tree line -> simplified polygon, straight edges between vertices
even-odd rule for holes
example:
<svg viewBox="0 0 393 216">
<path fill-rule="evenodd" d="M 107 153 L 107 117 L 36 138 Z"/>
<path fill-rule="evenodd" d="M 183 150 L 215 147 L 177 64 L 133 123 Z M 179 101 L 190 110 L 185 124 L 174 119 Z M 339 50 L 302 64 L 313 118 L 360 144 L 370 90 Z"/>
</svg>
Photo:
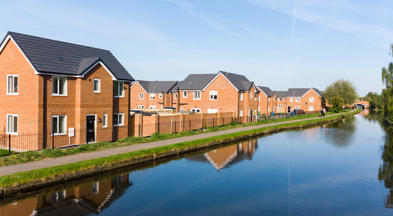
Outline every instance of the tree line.
<svg viewBox="0 0 393 216">
<path fill-rule="evenodd" d="M 387 67 L 383 67 L 381 71 L 381 75 L 382 81 L 385 87 L 380 94 L 373 92 L 369 92 L 363 99 L 370 102 L 370 110 L 374 112 L 382 112 L 384 122 L 391 126 L 393 125 L 393 62 L 390 62 Z M 390 54 L 393 58 L 393 43 L 390 48 Z"/>
</svg>

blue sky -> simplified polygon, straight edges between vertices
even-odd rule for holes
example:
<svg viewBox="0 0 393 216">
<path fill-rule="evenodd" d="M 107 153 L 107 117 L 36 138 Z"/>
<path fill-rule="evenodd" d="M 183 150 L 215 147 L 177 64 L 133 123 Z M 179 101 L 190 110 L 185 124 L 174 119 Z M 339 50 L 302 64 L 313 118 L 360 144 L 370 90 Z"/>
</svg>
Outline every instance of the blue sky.
<svg viewBox="0 0 393 216">
<path fill-rule="evenodd" d="M 179 0 L 83 1 L 19 1 L 2 1 L 2 19 L 0 19 L 0 34 L 5 35 L 7 31 L 14 31 L 107 49 L 113 53 L 136 79 L 153 80 L 183 80 L 188 73 L 215 73 L 221 70 L 244 74 L 259 85 L 266 85 L 275 90 L 284 90 L 290 87 L 316 87 L 322 90 L 329 84 L 338 79 L 346 79 L 352 81 L 361 96 L 370 91 L 380 91 L 382 87 L 380 72 L 381 68 L 393 60 L 389 55 L 389 46 L 393 41 L 393 1 L 389 0 L 211 0 Z"/>
</svg>

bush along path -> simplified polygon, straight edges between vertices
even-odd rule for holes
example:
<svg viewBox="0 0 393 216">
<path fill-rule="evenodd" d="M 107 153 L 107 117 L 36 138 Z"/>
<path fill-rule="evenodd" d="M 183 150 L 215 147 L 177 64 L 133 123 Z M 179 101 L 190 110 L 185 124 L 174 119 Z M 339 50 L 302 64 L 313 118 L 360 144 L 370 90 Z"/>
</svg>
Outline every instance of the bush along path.
<svg viewBox="0 0 393 216">
<path fill-rule="evenodd" d="M 3 196 L 31 188 L 35 188 L 62 181 L 96 174 L 103 171 L 154 160 L 187 152 L 205 149 L 213 146 L 254 136 L 290 129 L 337 120 L 360 112 L 359 109 L 354 111 L 329 115 L 323 118 L 315 117 L 270 123 L 260 124 L 244 127 L 238 127 L 230 129 L 182 137 L 139 144 L 129 145 L 82 153 L 30 162 L 0 167 L 0 196 Z"/>
</svg>

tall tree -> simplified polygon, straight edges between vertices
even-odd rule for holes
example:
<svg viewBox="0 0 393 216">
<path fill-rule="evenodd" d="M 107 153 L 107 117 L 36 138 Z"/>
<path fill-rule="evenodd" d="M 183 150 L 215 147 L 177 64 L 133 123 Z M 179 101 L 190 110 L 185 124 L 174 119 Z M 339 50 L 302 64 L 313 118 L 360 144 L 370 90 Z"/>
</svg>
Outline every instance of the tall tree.
<svg viewBox="0 0 393 216">
<path fill-rule="evenodd" d="M 340 80 L 336 81 L 331 84 L 325 89 L 324 96 L 328 101 L 328 102 L 335 97 L 339 97 L 343 99 L 344 100 L 344 104 L 352 104 L 356 99 L 358 97 L 355 88 L 351 82 L 346 80 Z"/>
<path fill-rule="evenodd" d="M 385 88 L 382 92 L 382 98 L 383 104 L 382 109 L 384 116 L 384 120 L 390 124 L 391 125 L 393 125 L 393 62 L 390 62 L 387 68 L 385 67 L 382 68 L 382 82 L 384 83 L 385 87 Z M 391 53 L 390 53 L 393 57 L 393 44 L 392 44 L 390 49 Z"/>
</svg>

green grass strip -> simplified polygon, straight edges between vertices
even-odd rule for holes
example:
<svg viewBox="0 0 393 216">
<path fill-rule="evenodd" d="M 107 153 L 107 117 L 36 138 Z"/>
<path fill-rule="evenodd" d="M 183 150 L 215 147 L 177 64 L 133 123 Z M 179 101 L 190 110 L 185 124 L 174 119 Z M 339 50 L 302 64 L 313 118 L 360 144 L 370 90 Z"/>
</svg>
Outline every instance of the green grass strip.
<svg viewBox="0 0 393 216">
<path fill-rule="evenodd" d="M 318 119 L 307 120 L 279 125 L 256 129 L 239 132 L 201 139 L 173 144 L 165 146 L 136 151 L 117 155 L 100 158 L 53 167 L 18 173 L 0 177 L 0 187 L 5 188 L 15 185 L 25 184 L 31 182 L 39 180 L 46 182 L 50 181 L 51 177 L 56 176 L 67 175 L 65 174 L 71 175 L 78 171 L 94 168 L 98 168 L 111 165 L 112 163 L 126 161 L 156 154 L 164 153 L 170 151 L 175 151 L 197 146 L 202 144 L 240 137 L 251 134 L 257 134 L 265 131 L 281 129 L 295 126 L 310 125 L 331 120 L 338 119 L 361 112 L 358 110 L 354 112 Z"/>
<path fill-rule="evenodd" d="M 54 149 L 48 149 L 41 151 L 31 151 L 14 154 L 10 156 L 0 158 L 0 166 L 5 166 L 9 165 L 29 162 L 36 161 L 48 158 L 53 158 L 81 153 L 88 152 L 110 148 L 144 143 L 169 139 L 199 134 L 224 130 L 235 128 L 279 122 L 316 117 L 320 114 L 310 114 L 308 115 L 301 115 L 288 118 L 265 120 L 249 123 L 234 123 L 222 126 L 218 126 L 213 128 L 206 128 L 202 130 L 194 131 L 189 131 L 177 133 L 167 134 L 154 134 L 150 137 L 129 137 L 118 141 L 112 142 L 103 142 L 85 145 L 81 145 L 77 147 L 72 148 Z"/>
</svg>

